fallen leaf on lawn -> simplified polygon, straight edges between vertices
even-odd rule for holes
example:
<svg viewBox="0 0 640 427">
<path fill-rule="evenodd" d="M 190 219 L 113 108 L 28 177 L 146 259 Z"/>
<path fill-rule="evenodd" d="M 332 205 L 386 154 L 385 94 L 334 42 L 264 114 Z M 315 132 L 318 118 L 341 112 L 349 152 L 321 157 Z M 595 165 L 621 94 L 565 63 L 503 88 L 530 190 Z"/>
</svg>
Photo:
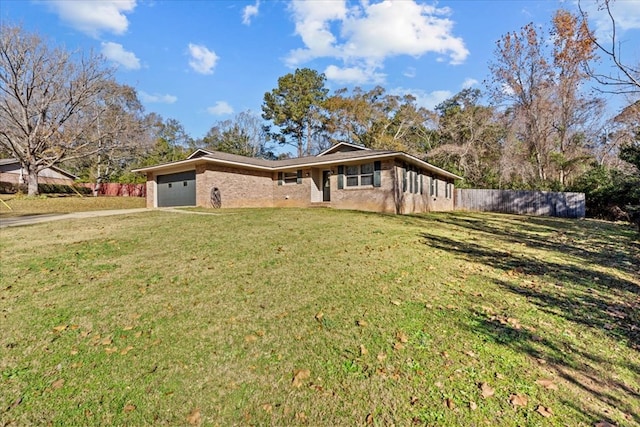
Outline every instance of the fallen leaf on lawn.
<svg viewBox="0 0 640 427">
<path fill-rule="evenodd" d="M 136 338 L 140 338 L 142 335 L 142 331 L 139 331 L 135 333 L 134 336 Z"/>
<path fill-rule="evenodd" d="M 128 316 L 131 320 L 136 320 L 140 318 L 141 316 L 141 314 L 135 313 L 132 314 Z"/>
<path fill-rule="evenodd" d="M 464 354 L 470 357 L 475 358 L 477 356 L 474 352 L 469 350 L 470 351 L 465 351 Z"/>
<path fill-rule="evenodd" d="M 470 411 L 471 410 L 475 410 L 477 409 L 477 405 L 474 401 L 470 401 L 469 404 Z"/>
<path fill-rule="evenodd" d="M 292 382 L 292 386 L 298 388 L 302 386 L 304 380 L 310 378 L 310 370 L 304 369 L 294 370 L 294 374 Z"/>
<path fill-rule="evenodd" d="M 368 354 L 368 351 L 365 346 L 361 344 L 360 347 L 360 355 L 363 356 Z"/>
<path fill-rule="evenodd" d="M 418 397 L 414 396 L 412 396 L 410 400 L 410 404 L 413 405 L 418 402 Z"/>
<path fill-rule="evenodd" d="M 195 408 L 187 417 L 187 422 L 192 425 L 199 425 L 201 421 L 201 414 L 199 408 Z"/>
<path fill-rule="evenodd" d="M 112 343 L 112 339 L 108 337 L 104 339 L 99 343 L 104 346 L 113 344 Z"/>
<path fill-rule="evenodd" d="M 396 334 L 396 338 L 399 342 L 403 343 L 407 343 L 408 342 L 408 338 L 406 334 L 402 331 L 398 331 Z"/>
<path fill-rule="evenodd" d="M 260 330 L 256 332 L 256 335 L 260 337 L 263 337 L 265 335 L 265 331 L 264 330 Z"/>
<path fill-rule="evenodd" d="M 377 359 L 379 362 L 383 362 L 387 357 L 386 353 L 382 352 L 377 355 Z"/>
<path fill-rule="evenodd" d="M 528 401 L 528 397 L 526 395 L 518 394 L 512 394 L 509 399 L 509 402 L 515 407 L 521 406 L 523 407 L 527 406 Z"/>
<path fill-rule="evenodd" d="M 72 325 L 71 326 L 70 324 L 69 329 L 74 330 L 75 330 L 79 329 L 79 325 L 75 324 Z"/>
<path fill-rule="evenodd" d="M 398 306 L 401 305 L 401 301 L 397 300 L 393 300 L 392 299 L 391 304 Z"/>
<path fill-rule="evenodd" d="M 355 323 L 359 326 L 362 327 L 367 326 L 367 322 L 364 320 L 359 320 Z"/>
<path fill-rule="evenodd" d="M 367 425 L 372 425 L 374 421 L 373 416 L 370 412 L 369 415 L 368 413 L 365 419 Z"/>
<path fill-rule="evenodd" d="M 307 420 L 307 417 L 305 413 L 303 412 L 299 412 L 301 413 L 296 413 L 295 416 L 296 420 L 300 421 L 304 421 L 303 422 Z"/>
<path fill-rule="evenodd" d="M 60 325 L 55 327 L 54 326 L 53 330 L 58 333 L 63 331 L 67 329 L 68 325 Z"/>
<path fill-rule="evenodd" d="M 271 404 L 264 404 L 263 406 L 262 404 L 262 409 L 266 412 L 271 413 L 273 408 Z"/>
<path fill-rule="evenodd" d="M 548 408 L 541 405 L 539 405 L 536 410 L 536 412 L 537 412 L 544 417 L 547 418 L 553 415 L 551 408 Z"/>
<path fill-rule="evenodd" d="M 404 349 L 404 345 L 402 343 L 398 342 L 397 341 L 394 345 L 394 350 L 400 350 Z"/>
<path fill-rule="evenodd" d="M 70 350 L 70 354 L 72 355 L 76 355 L 78 354 L 78 350 L 74 348 Z"/>
<path fill-rule="evenodd" d="M 481 395 L 483 398 L 487 398 L 492 396 L 495 394 L 495 390 L 492 388 L 486 383 L 481 383 L 480 386 L 481 391 Z"/>
<path fill-rule="evenodd" d="M 255 342 L 257 340 L 257 336 L 253 335 L 248 335 L 244 337 L 245 342 Z"/>
<path fill-rule="evenodd" d="M 64 379 L 59 379 L 55 381 L 51 384 L 51 387 L 54 389 L 60 389 L 64 384 Z"/>
<path fill-rule="evenodd" d="M 135 347 L 132 346 L 127 346 L 127 347 L 121 350 L 120 353 L 121 355 L 125 355 L 131 350 Z"/>
<path fill-rule="evenodd" d="M 554 383 L 552 379 L 543 378 L 538 380 L 535 383 L 547 389 L 554 390 L 558 390 L 558 386 Z"/>
<path fill-rule="evenodd" d="M 442 387 L 443 389 L 443 384 L 439 381 L 437 382 L 436 383 L 435 381 L 434 386 L 441 389 Z"/>
<path fill-rule="evenodd" d="M 516 329 L 521 329 L 521 326 L 520 321 L 514 318 L 507 318 L 507 323 L 514 327 Z"/>
<path fill-rule="evenodd" d="M 132 325 L 128 325 L 123 327 L 123 331 L 125 331 L 132 330 L 133 328 L 133 326 Z"/>
<path fill-rule="evenodd" d="M 126 414 L 127 413 L 134 411 L 136 408 L 136 406 L 132 404 L 128 404 L 124 406 L 123 410 Z"/>
<path fill-rule="evenodd" d="M 502 379 L 505 377 L 500 373 L 496 372 L 495 375 L 496 379 Z"/>
<path fill-rule="evenodd" d="M 117 347 L 105 347 L 105 351 L 107 354 L 111 354 L 116 352 L 118 351 Z"/>
<path fill-rule="evenodd" d="M 314 317 L 317 321 L 321 321 L 323 317 L 324 316 L 322 312 L 321 311 L 317 313 Z"/>
<path fill-rule="evenodd" d="M 285 311 L 286 312 L 282 312 L 276 315 L 276 318 L 281 319 L 287 316 L 288 316 L 289 313 Z"/>
<path fill-rule="evenodd" d="M 448 408 L 452 410 L 455 409 L 456 406 L 454 401 L 452 399 L 448 398 L 446 399 L 445 400 L 445 404 L 447 407 Z"/>
</svg>

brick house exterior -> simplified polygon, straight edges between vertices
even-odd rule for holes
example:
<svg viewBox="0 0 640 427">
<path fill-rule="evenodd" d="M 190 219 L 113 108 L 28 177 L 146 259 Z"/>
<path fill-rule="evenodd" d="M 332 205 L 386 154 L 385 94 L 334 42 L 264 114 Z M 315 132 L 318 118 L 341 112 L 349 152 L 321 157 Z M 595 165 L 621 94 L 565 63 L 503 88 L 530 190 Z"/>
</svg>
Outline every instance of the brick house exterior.
<svg viewBox="0 0 640 427">
<path fill-rule="evenodd" d="M 301 207 L 324 206 L 340 209 L 349 209 L 393 213 L 414 213 L 430 211 L 451 211 L 454 207 L 454 180 L 460 177 L 403 152 L 382 150 L 372 150 L 350 144 L 340 143 L 316 156 L 282 160 L 266 160 L 204 150 L 198 150 L 182 161 L 138 169 L 133 172 L 147 173 L 147 208 L 177 205 L 212 206 L 214 190 L 220 196 L 222 208 L 259 207 Z"/>
</svg>

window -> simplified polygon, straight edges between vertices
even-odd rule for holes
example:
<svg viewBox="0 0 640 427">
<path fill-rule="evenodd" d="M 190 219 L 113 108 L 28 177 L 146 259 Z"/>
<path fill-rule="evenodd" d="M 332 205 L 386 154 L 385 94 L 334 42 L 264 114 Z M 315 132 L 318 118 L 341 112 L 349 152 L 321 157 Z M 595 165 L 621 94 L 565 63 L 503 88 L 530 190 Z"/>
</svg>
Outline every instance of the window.
<svg viewBox="0 0 640 427">
<path fill-rule="evenodd" d="M 448 181 L 445 185 L 445 198 L 450 199 L 452 198 L 453 194 L 453 183 L 449 182 Z"/>
<path fill-rule="evenodd" d="M 408 192 L 414 194 L 421 194 L 422 175 L 416 170 L 414 168 L 405 166 L 403 169 L 403 192 Z"/>
<path fill-rule="evenodd" d="M 346 183 L 346 187 L 360 187 L 365 186 L 381 187 L 381 162 L 377 161 L 376 162 L 357 165 L 338 166 L 338 188 L 343 189 Z"/>
<path fill-rule="evenodd" d="M 278 173 L 278 185 L 289 184 L 302 184 L 302 170 L 298 170 L 296 171 L 287 171 Z"/>
<path fill-rule="evenodd" d="M 283 176 L 283 180 L 285 184 L 295 184 L 297 181 L 297 173 L 295 172 L 284 172 Z"/>
<path fill-rule="evenodd" d="M 351 166 L 346 166 L 346 187 L 365 186 L 369 186 L 373 185 L 374 165 L 372 162 L 367 164 Z"/>
<path fill-rule="evenodd" d="M 430 196 L 433 196 L 437 197 L 438 195 L 438 182 L 437 178 L 431 177 L 430 178 Z"/>
</svg>

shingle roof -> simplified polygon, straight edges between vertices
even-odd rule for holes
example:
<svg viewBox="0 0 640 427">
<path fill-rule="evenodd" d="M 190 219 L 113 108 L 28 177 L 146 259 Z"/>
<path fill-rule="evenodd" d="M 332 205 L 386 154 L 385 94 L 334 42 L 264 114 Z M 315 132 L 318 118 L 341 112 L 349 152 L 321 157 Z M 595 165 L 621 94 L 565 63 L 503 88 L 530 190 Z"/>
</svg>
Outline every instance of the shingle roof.
<svg viewBox="0 0 640 427">
<path fill-rule="evenodd" d="M 278 160 L 268 160 L 260 158 L 254 158 L 216 151 L 209 151 L 200 149 L 189 156 L 187 160 L 132 170 L 135 172 L 143 172 L 173 168 L 177 166 L 203 162 L 207 162 L 231 165 L 248 168 L 275 171 L 281 171 L 289 169 L 304 167 L 312 167 L 324 165 L 331 165 L 348 162 L 352 162 L 370 159 L 371 160 L 396 157 L 413 164 L 452 179 L 461 179 L 461 177 L 430 164 L 416 157 L 403 152 L 386 150 L 372 150 L 350 151 L 327 154 L 320 156 L 309 156 L 297 158 Z"/>
</svg>

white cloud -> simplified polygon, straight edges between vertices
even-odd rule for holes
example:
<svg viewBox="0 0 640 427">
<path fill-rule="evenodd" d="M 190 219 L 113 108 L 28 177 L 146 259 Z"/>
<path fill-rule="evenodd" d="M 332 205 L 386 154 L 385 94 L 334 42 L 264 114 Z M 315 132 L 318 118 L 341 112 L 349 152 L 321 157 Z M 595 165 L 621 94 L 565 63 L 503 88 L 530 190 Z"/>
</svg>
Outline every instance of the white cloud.
<svg viewBox="0 0 640 427">
<path fill-rule="evenodd" d="M 404 76 L 410 78 L 414 78 L 416 75 L 416 69 L 413 67 L 408 67 L 403 73 Z"/>
<path fill-rule="evenodd" d="M 450 63 L 457 64 L 464 62 L 469 53 L 462 39 L 453 35 L 452 31 L 454 23 L 447 16 L 451 14 L 449 8 L 438 8 L 434 6 L 419 4 L 414 0 L 394 1 L 386 0 L 378 2 L 363 1 L 358 5 L 348 8 L 345 0 L 328 2 L 324 1 L 308 1 L 294 0 L 290 7 L 295 23 L 295 31 L 301 38 L 305 48 L 293 49 L 287 58 L 288 65 L 295 66 L 316 58 L 327 57 L 341 59 L 344 64 L 344 70 L 356 67 L 362 69 L 377 69 L 382 68 L 387 58 L 400 55 L 407 55 L 418 57 L 428 53 L 434 53 L 447 57 Z M 369 76 L 376 77 L 377 73 L 371 72 Z"/>
<path fill-rule="evenodd" d="M 207 108 L 207 112 L 213 115 L 226 115 L 231 114 L 235 111 L 234 110 L 227 102 L 223 101 L 217 101 L 215 105 Z"/>
<path fill-rule="evenodd" d="M 376 73 L 373 69 L 367 69 L 356 67 L 347 67 L 341 68 L 334 65 L 330 65 L 325 69 L 324 73 L 327 78 L 338 83 L 349 84 L 380 83 L 384 82 L 385 74 Z"/>
<path fill-rule="evenodd" d="M 609 5 L 616 24 L 616 39 L 622 42 L 621 36 L 627 31 L 640 29 L 640 8 L 637 1 L 611 1 Z M 606 46 L 610 41 L 612 26 L 611 19 L 605 9 L 599 9 L 600 2 L 582 2 L 581 5 L 595 29 L 596 37 Z"/>
<path fill-rule="evenodd" d="M 177 101 L 177 97 L 172 95 L 167 94 L 161 95 L 163 94 L 149 94 L 143 91 L 139 91 L 140 100 L 145 103 L 155 103 L 172 104 Z"/>
<path fill-rule="evenodd" d="M 198 45 L 190 43 L 188 47 L 191 58 L 189 64 L 193 70 L 201 74 L 213 74 L 213 70 L 219 58 L 215 53 L 203 45 Z"/>
<path fill-rule="evenodd" d="M 251 23 L 251 19 L 256 16 L 257 16 L 259 12 L 260 0 L 256 0 L 256 3 L 253 5 L 247 5 L 243 10 L 243 24 L 248 25 L 252 24 Z"/>
<path fill-rule="evenodd" d="M 462 88 L 465 89 L 470 88 L 478 84 L 479 83 L 478 80 L 471 78 L 466 78 L 462 84 Z"/>
<path fill-rule="evenodd" d="M 126 51 L 121 44 L 110 42 L 102 42 L 102 54 L 108 59 L 130 70 L 141 69 L 140 61 L 133 52 Z"/>
<path fill-rule="evenodd" d="M 74 28 L 87 34 L 93 37 L 97 37 L 103 32 L 109 32 L 115 34 L 122 34 L 126 32 L 129 23 L 125 13 L 129 13 L 133 11 L 136 6 L 136 0 L 104 0 L 100 1 L 86 0 L 77 0 L 73 1 L 63 0 L 53 0 L 47 3 L 58 15 L 60 19 Z"/>
</svg>

